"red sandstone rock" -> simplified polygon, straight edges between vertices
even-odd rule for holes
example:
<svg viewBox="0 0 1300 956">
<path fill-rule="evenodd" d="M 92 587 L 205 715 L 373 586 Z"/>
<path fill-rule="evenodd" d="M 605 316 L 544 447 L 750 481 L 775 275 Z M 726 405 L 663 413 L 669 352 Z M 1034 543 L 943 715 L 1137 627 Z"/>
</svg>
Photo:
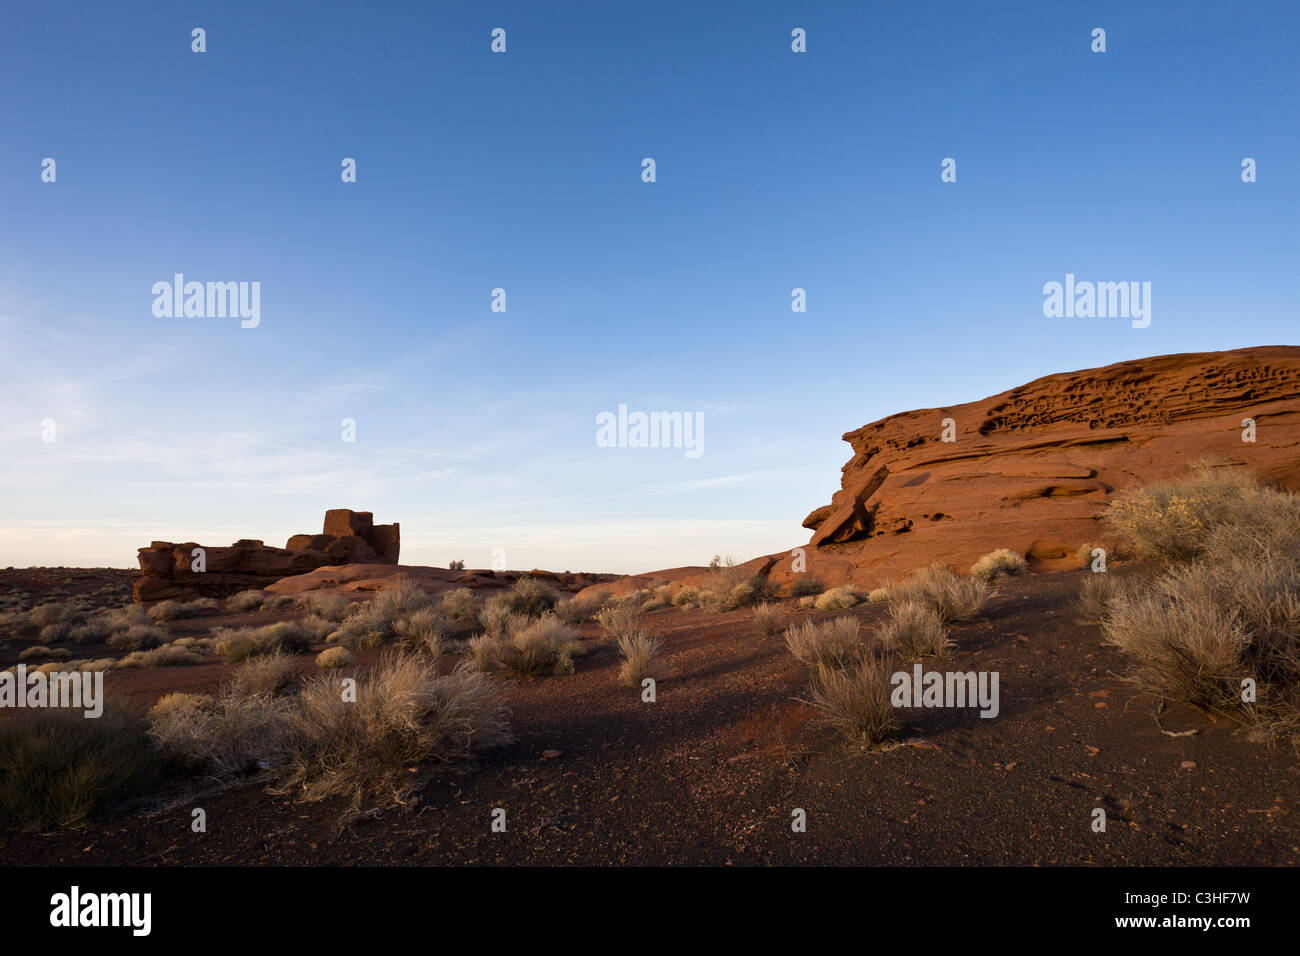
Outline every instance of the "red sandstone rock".
<svg viewBox="0 0 1300 956">
<path fill-rule="evenodd" d="M 300 575 L 321 567 L 355 563 L 396 565 L 399 551 L 399 525 L 374 525 L 371 513 L 337 509 L 326 512 L 325 533 L 318 535 L 292 535 L 285 549 L 268 547 L 259 539 L 241 539 L 229 547 L 204 547 L 204 571 L 193 570 L 195 543 L 176 544 L 154 541 L 150 547 L 138 549 L 141 575 L 133 591 L 137 603 L 171 598 L 184 600 L 199 596 L 222 597 L 250 588 L 263 588 L 285 577 Z"/>
<path fill-rule="evenodd" d="M 810 513 L 803 524 L 814 532 L 805 549 L 806 572 L 795 573 L 792 553 L 784 552 L 746 563 L 757 573 L 773 557 L 769 580 L 784 584 L 806 574 L 829 587 L 844 583 L 873 586 L 939 560 L 964 570 L 982 555 L 1004 546 L 1025 555 L 1034 571 L 1079 567 L 1075 554 L 1082 544 L 1116 544 L 1097 517 L 1117 492 L 1183 474 L 1196 459 L 1214 457 L 1293 490 L 1300 490 L 1300 346 L 1269 346 L 1222 352 L 1160 356 L 1045 377 L 978 402 L 895 414 L 843 435 L 854 450 L 833 500 Z M 677 570 L 639 576 L 701 585 L 708 581 L 702 573 L 683 575 Z M 1255 442 L 1243 442 L 1243 419 L 1255 421 Z M 941 441 L 945 418 L 954 420 L 955 442 Z"/>
</svg>

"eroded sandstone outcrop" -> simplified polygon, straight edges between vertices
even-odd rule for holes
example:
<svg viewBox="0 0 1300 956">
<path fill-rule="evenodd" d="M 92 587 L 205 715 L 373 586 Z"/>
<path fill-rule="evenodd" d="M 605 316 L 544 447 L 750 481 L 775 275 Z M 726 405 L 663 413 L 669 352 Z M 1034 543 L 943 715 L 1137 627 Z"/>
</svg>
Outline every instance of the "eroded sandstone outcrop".
<svg viewBox="0 0 1300 956">
<path fill-rule="evenodd" d="M 1045 377 L 981 401 L 895 414 L 843 435 L 854 451 L 831 502 L 814 510 L 803 522 L 811 531 L 808 574 L 820 574 L 828 584 L 851 580 L 868 584 L 937 560 L 963 567 L 1000 546 L 1015 549 L 1041 568 L 1072 565 L 1077 547 L 1108 537 L 1096 517 L 1117 491 L 1176 476 L 1204 456 L 1251 469 L 1263 478 L 1293 489 L 1300 488 L 1300 347 L 1276 346 L 1156 357 Z M 791 579 L 791 561 L 777 561 L 772 580 Z M 1254 423 L 1253 441 L 1243 441 L 1248 419 Z"/>
<path fill-rule="evenodd" d="M 1082 566 L 1075 554 L 1084 543 L 1116 548 L 1099 516 L 1118 491 L 1181 475 L 1200 458 L 1251 469 L 1264 480 L 1300 491 L 1300 346 L 1266 346 L 1223 352 L 1177 354 L 1127 361 L 1100 368 L 1050 375 L 978 402 L 895 414 L 843 435 L 854 451 L 831 502 L 814 509 L 803 521 L 812 540 L 796 549 L 747 561 L 746 567 L 779 585 L 801 577 L 818 578 L 827 588 L 847 583 L 869 588 L 937 561 L 965 570 L 980 556 L 1004 546 L 1026 555 L 1033 570 L 1062 570 Z M 613 586 L 617 592 L 664 582 L 710 587 L 707 569 L 688 568 L 648 573 Z"/>
<path fill-rule="evenodd" d="M 227 547 L 206 547 L 193 542 L 179 544 L 157 541 L 138 551 L 141 574 L 133 589 L 136 602 L 170 599 L 188 600 L 197 597 L 224 597 L 249 588 L 262 588 L 285 577 L 307 573 L 321 567 L 350 564 L 397 565 L 400 547 L 400 525 L 374 525 L 372 513 L 335 509 L 326 512 L 322 534 L 300 534 L 290 537 L 285 548 L 268 547 L 260 540 L 242 539 Z M 196 570 L 195 549 L 202 548 L 202 570 Z"/>
</svg>

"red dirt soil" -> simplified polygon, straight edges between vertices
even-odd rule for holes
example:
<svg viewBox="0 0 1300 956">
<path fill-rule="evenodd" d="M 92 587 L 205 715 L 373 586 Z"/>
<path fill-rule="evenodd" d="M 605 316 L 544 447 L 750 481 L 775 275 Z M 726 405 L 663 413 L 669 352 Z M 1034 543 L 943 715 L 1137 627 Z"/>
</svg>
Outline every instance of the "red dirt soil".
<svg viewBox="0 0 1300 956">
<path fill-rule="evenodd" d="M 41 864 L 768 864 L 1300 864 L 1300 819 L 1296 814 L 1297 761 L 1246 739 L 1243 729 L 1181 708 L 1160 717 L 1164 730 L 1195 735 L 1167 737 L 1152 714 L 1152 703 L 1120 680 L 1130 663 L 1103 642 L 1099 627 L 1078 625 L 1072 605 L 1083 574 L 1025 575 L 1002 586 L 979 622 L 952 629 L 959 651 L 939 669 L 1000 671 L 1001 715 L 986 721 L 972 711 L 910 710 L 903 736 L 914 744 L 879 753 L 856 752 L 818 726 L 802 703 L 807 677 L 779 637 L 762 639 L 746 610 L 719 614 L 665 610 L 641 616 L 648 630 L 666 641 L 656 704 L 617 683 L 618 658 L 606 637 L 586 626 L 583 637 L 592 649 L 570 676 L 519 682 L 505 689 L 519 741 L 467 764 L 433 773 L 415 806 L 363 806 L 372 813 L 357 819 L 343 800 L 307 804 L 268 794 L 257 780 L 188 798 L 174 790 L 170 807 L 155 800 L 112 809 L 87 828 L 41 835 L 0 832 L 0 862 Z M 166 691 L 211 689 L 229 672 L 219 664 L 196 667 L 109 672 L 110 691 L 144 705 Z M 189 831 L 193 806 L 207 810 L 208 833 Z M 885 610 L 872 604 L 849 611 L 871 625 Z M 807 833 L 791 832 L 792 809 L 808 811 Z M 491 812 L 506 809 L 507 832 L 491 833 Z M 829 617 L 782 602 L 790 619 Z M 1097 806 L 1109 817 L 1104 835 L 1090 829 Z"/>
</svg>

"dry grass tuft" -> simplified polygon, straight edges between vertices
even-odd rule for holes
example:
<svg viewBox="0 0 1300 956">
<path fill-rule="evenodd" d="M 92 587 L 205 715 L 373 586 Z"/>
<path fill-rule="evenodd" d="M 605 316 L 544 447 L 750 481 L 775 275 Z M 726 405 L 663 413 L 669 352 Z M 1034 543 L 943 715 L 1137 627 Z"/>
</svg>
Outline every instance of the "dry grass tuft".
<svg viewBox="0 0 1300 956">
<path fill-rule="evenodd" d="M 984 555 L 973 564 L 970 570 L 971 577 L 986 583 L 992 583 L 1001 578 L 1022 573 L 1027 569 L 1027 563 L 1024 557 L 1011 549 L 1002 548 Z"/>
<path fill-rule="evenodd" d="M 640 688 L 644 679 L 658 677 L 657 669 L 654 664 L 654 660 L 663 643 L 658 639 L 649 637 L 641 632 L 630 632 L 618 637 L 618 648 L 624 659 L 619 669 L 619 682 L 627 687 Z"/>
<path fill-rule="evenodd" d="M 891 658 L 874 654 L 865 654 L 842 668 L 821 663 L 815 667 L 810 684 L 808 701 L 819 713 L 822 722 L 832 727 L 851 743 L 866 747 L 886 741 L 897 732 L 900 723 L 897 712 L 891 701 L 891 678 L 894 666 Z"/>
<path fill-rule="evenodd" d="M 1110 602 L 1115 599 L 1120 589 L 1115 578 L 1109 573 L 1089 573 L 1084 578 L 1077 604 L 1081 622 L 1087 624 L 1103 624 L 1108 616 Z"/>
<path fill-rule="evenodd" d="M 298 674 L 296 663 L 292 657 L 280 651 L 271 654 L 248 659 L 233 670 L 231 685 L 231 693 L 238 696 L 251 696 L 258 695 L 277 696 L 287 689 L 297 680 Z"/>
<path fill-rule="evenodd" d="M 353 654 L 344 646 L 333 646 L 319 653 L 316 658 L 316 665 L 323 669 L 336 669 L 346 666 L 352 662 Z"/>
<path fill-rule="evenodd" d="M 842 585 L 830 591 L 826 591 L 815 598 L 812 605 L 819 611 L 848 609 L 862 602 L 861 596 L 850 585 Z"/>
<path fill-rule="evenodd" d="M 851 616 L 842 616 L 817 623 L 809 621 L 788 628 L 786 632 L 786 642 L 792 654 L 801 662 L 810 666 L 841 666 L 857 657 L 864 650 L 860 636 L 861 626 L 859 621 Z"/>
<path fill-rule="evenodd" d="M 934 565 L 915 572 L 907 581 L 891 588 L 891 597 L 900 602 L 909 600 L 929 605 L 936 611 L 945 624 L 965 622 L 975 619 L 983 608 L 989 597 L 988 585 L 976 578 L 963 578 L 947 566 Z"/>
<path fill-rule="evenodd" d="M 270 595 L 263 591 L 254 589 L 240 592 L 226 599 L 228 609 L 238 612 L 247 612 L 260 609 L 266 602 Z"/>
<path fill-rule="evenodd" d="M 753 620 L 760 634 L 765 638 L 774 636 L 781 631 L 784 616 L 778 606 L 765 602 L 755 606 L 753 613 Z"/>
<path fill-rule="evenodd" d="M 517 629 L 495 644 L 495 662 L 506 670 L 519 676 L 530 677 L 567 674 L 573 671 L 573 655 L 578 635 L 577 630 L 550 614 Z"/>
<path fill-rule="evenodd" d="M 134 651 L 115 663 L 115 667 L 121 669 L 159 667 L 188 666 L 205 663 L 207 659 L 199 649 L 176 642 L 172 642 L 147 651 Z"/>
<path fill-rule="evenodd" d="M 952 645 L 943 622 L 938 612 L 931 606 L 913 601 L 904 601 L 893 605 L 889 609 L 889 618 L 879 626 L 878 636 L 882 644 L 908 659 L 946 656 Z"/>
<path fill-rule="evenodd" d="M 214 629 L 212 643 L 214 653 L 228 663 L 239 663 L 253 657 L 282 653 L 293 654 L 309 651 L 315 636 L 299 622 L 283 621 L 261 627 L 237 629 L 224 628 Z"/>
</svg>

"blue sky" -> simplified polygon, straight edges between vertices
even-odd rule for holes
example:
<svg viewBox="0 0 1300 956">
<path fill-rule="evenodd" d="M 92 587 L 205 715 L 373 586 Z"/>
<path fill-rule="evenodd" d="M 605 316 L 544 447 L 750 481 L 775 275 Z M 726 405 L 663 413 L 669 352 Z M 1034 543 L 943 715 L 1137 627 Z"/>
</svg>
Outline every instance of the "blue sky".
<svg viewBox="0 0 1300 956">
<path fill-rule="evenodd" d="M 404 562 L 487 566 L 498 547 L 511 567 L 633 571 L 771 552 L 807 541 L 800 520 L 838 487 L 844 432 L 896 411 L 976 400 L 1044 374 L 1148 355 L 1296 342 L 1299 87 L 1296 4 L 948 3 L 69 4 L 12 3 L 0 42 L 0 495 L 0 564 L 133 565 L 135 548 L 156 539 L 224 544 L 246 535 L 280 545 L 293 532 L 317 530 L 326 507 L 350 507 L 402 522 Z M 1041 286 L 1070 272 L 1082 279 L 1152 283 L 1152 321 L 1043 318 Z M 235 318 L 156 318 L 151 287 L 179 272 L 191 280 L 261 282 L 261 324 L 245 330 Z M 704 414 L 704 451 L 596 447 L 595 416 L 619 407 Z M 342 158 L 357 159 L 357 183 L 340 182 Z M 1242 157 L 1258 161 L 1258 182 L 1241 182 Z M 1090 52 L 1092 28 L 1107 30 L 1107 53 Z M 807 313 L 791 313 L 792 288 L 807 290 Z M 957 160 L 957 183 L 939 181 L 944 157 Z M 790 51 L 792 28 L 807 30 L 807 53 Z M 207 30 L 207 53 L 191 52 L 192 28 Z M 494 27 L 508 31 L 505 54 L 489 50 Z M 642 158 L 656 159 L 657 182 L 641 182 Z M 57 182 L 40 181 L 44 157 L 56 159 Z M 341 419 L 356 420 L 356 443 L 341 441 Z M 489 309 L 496 287 L 506 289 L 507 312 Z M 56 421 L 56 441 L 41 441 L 43 420 Z"/>
</svg>

